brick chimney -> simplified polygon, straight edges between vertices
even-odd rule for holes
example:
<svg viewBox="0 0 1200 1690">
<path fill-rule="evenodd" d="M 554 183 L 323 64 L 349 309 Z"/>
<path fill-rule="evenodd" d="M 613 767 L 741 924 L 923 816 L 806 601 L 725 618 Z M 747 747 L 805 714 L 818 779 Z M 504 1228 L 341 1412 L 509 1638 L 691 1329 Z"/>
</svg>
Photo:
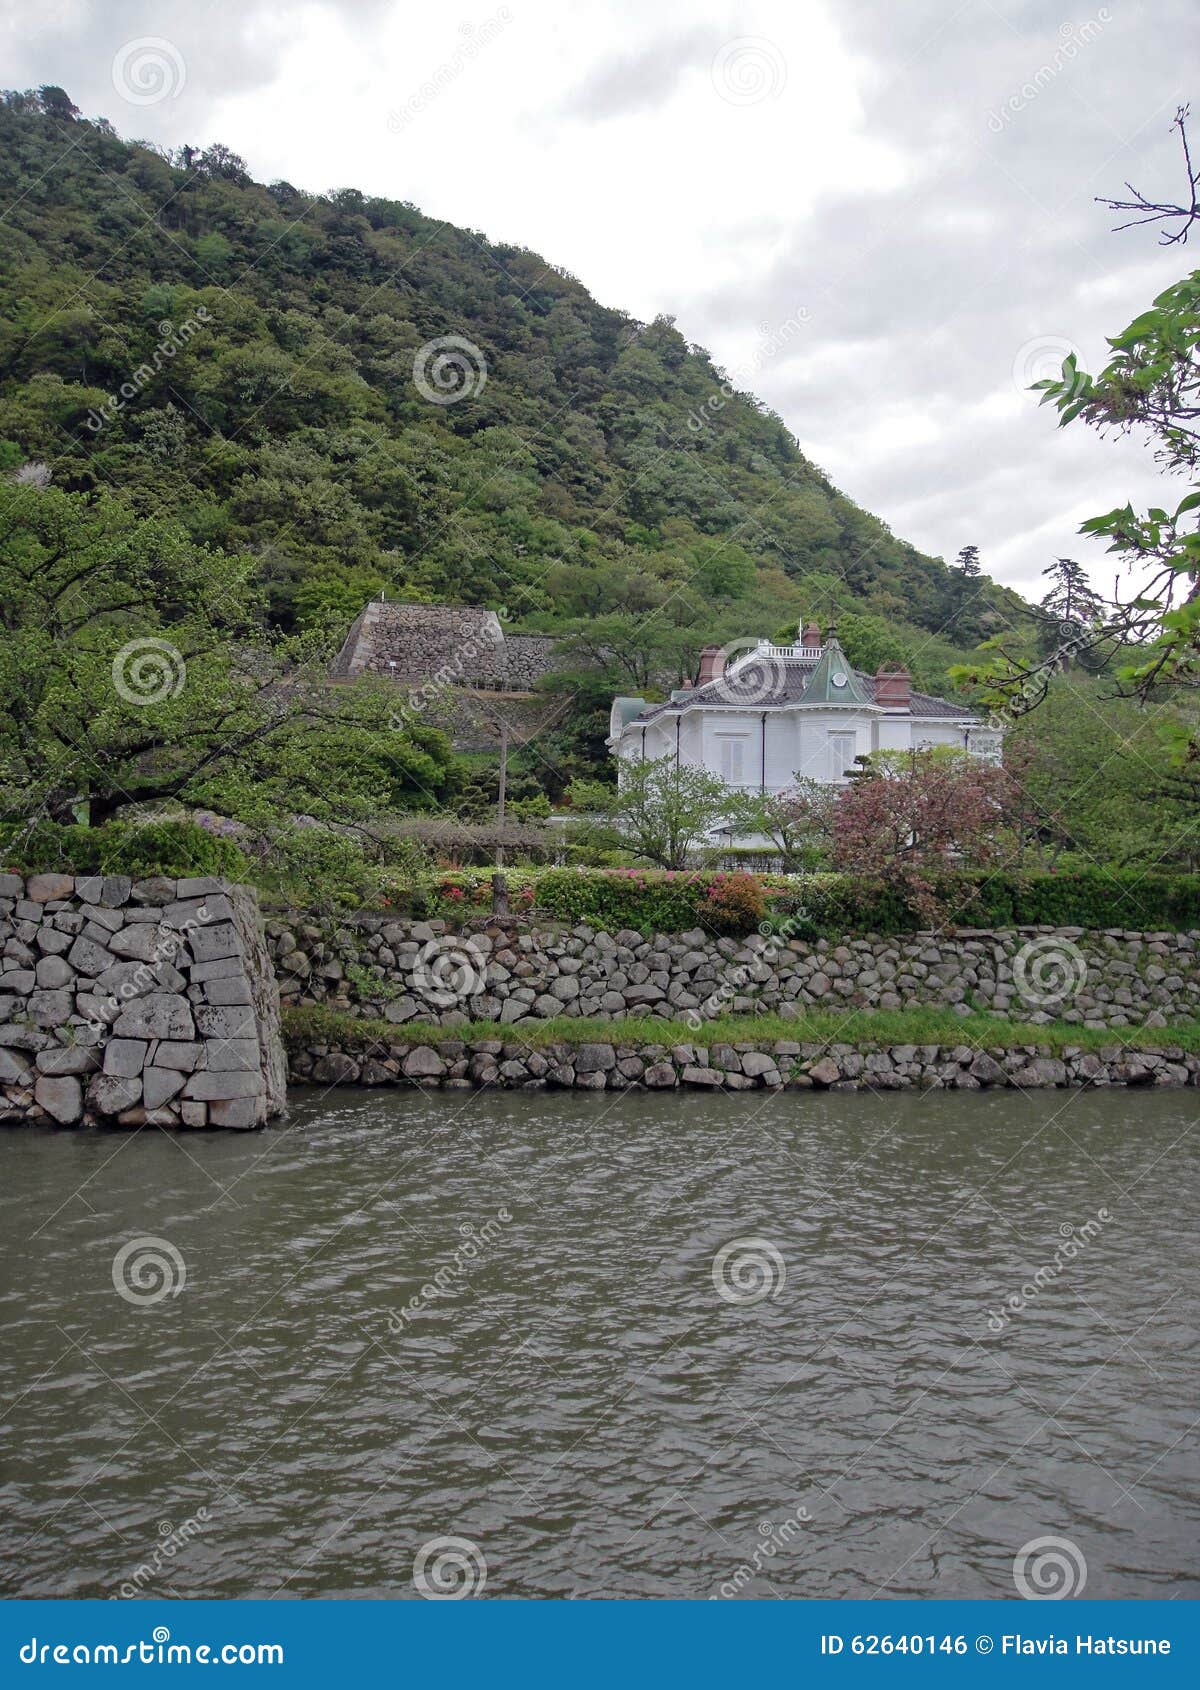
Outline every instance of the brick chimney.
<svg viewBox="0 0 1200 1690">
<path fill-rule="evenodd" d="M 699 658 L 699 667 L 696 685 L 701 686 L 720 678 L 725 668 L 724 648 L 714 643 L 702 648 Z"/>
<path fill-rule="evenodd" d="M 822 642 L 820 626 L 811 621 L 803 630 L 801 636 L 801 644 L 805 647 L 820 647 Z"/>
<path fill-rule="evenodd" d="M 909 672 L 903 666 L 879 667 L 875 679 L 875 703 L 886 710 L 907 711 L 911 710 L 911 680 Z"/>
</svg>

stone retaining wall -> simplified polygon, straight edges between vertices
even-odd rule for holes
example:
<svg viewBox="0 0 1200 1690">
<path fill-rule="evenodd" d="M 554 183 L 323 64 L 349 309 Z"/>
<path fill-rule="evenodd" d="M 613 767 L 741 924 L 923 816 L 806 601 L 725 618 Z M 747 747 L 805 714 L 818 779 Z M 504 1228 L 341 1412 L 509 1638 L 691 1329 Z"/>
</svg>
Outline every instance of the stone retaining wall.
<svg viewBox="0 0 1200 1690">
<path fill-rule="evenodd" d="M 28 878 L 0 874 L 0 1121 L 251 1128 L 282 1111 L 287 1077 L 275 985 L 254 892 L 207 877 L 132 879 L 118 875 L 83 877 L 42 873 Z"/>
<path fill-rule="evenodd" d="M 1086 1085 L 1200 1085 L 1200 1058 L 1175 1047 L 1148 1051 L 1114 1045 L 1095 1052 L 1069 1047 L 1058 1054 L 1033 1045 L 985 1052 L 969 1045 L 899 1045 L 865 1052 L 844 1044 L 825 1046 L 781 1040 L 752 1044 L 629 1045 L 598 1043 L 532 1049 L 515 1041 L 450 1039 L 435 1046 L 398 1043 L 329 1044 L 296 1042 L 290 1054 L 293 1080 L 314 1085 L 415 1085 L 465 1091 L 485 1086 L 534 1091 L 551 1087 L 597 1090 L 668 1090 L 676 1088 L 734 1091 L 791 1089 L 876 1090 L 1011 1087 L 1023 1089 Z"/>
<path fill-rule="evenodd" d="M 1062 1019 L 1094 1028 L 1163 1025 L 1200 1016 L 1200 934 L 1040 927 L 893 938 L 867 937 L 830 941 L 717 938 L 701 929 L 654 937 L 545 923 L 487 924 L 474 933 L 449 933 L 444 922 L 414 922 L 367 914 L 326 926 L 300 915 L 266 924 L 284 1004 L 320 1004 L 396 1024 L 485 1020 L 517 1024 L 561 1015 L 612 1018 L 651 1014 L 701 1025 L 718 1013 L 748 1013 L 761 1007 L 788 1017 L 815 1008 L 901 1009 L 918 1004 L 984 1010 L 1037 1024 Z"/>
</svg>

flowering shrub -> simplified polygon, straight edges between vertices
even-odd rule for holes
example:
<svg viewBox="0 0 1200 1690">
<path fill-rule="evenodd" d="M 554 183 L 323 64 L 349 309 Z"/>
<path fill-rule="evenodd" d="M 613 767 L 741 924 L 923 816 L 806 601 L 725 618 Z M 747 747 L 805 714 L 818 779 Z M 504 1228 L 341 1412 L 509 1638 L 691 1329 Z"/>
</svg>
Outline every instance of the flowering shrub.
<svg viewBox="0 0 1200 1690">
<path fill-rule="evenodd" d="M 720 933 L 744 934 L 760 926 L 767 912 L 768 891 L 760 877 L 744 872 L 714 875 L 704 890 L 702 904 L 702 920 Z"/>
</svg>

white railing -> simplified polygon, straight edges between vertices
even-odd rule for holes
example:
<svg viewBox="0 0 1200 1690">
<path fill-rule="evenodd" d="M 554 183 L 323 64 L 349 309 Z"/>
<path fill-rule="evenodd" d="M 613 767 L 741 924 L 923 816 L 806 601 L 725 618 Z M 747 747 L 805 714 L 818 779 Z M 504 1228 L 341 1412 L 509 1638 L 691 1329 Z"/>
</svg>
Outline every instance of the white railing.
<svg viewBox="0 0 1200 1690">
<path fill-rule="evenodd" d="M 729 672 L 733 672 L 746 664 L 764 657 L 770 660 L 817 661 L 823 656 L 824 646 L 810 646 L 798 644 L 786 645 L 776 645 L 762 638 L 754 648 L 740 653 L 729 666 Z"/>
</svg>

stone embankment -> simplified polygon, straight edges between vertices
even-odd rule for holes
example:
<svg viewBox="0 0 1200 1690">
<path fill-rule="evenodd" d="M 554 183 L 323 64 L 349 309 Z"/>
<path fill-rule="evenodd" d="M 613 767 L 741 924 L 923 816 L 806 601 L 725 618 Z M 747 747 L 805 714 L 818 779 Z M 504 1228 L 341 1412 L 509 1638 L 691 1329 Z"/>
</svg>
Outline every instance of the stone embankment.
<svg viewBox="0 0 1200 1690">
<path fill-rule="evenodd" d="M 51 874 L 0 877 L 0 1121 L 251 1128 L 282 1111 L 287 1075 L 280 1030 L 278 997 L 254 892 L 206 877 L 132 879 L 119 875 L 81 877 Z"/>
<path fill-rule="evenodd" d="M 811 941 L 755 935 L 748 940 L 720 939 L 702 929 L 654 936 L 545 924 L 482 925 L 478 932 L 449 933 L 444 922 L 410 922 L 368 914 L 326 925 L 305 916 L 267 922 L 267 932 L 285 1006 L 318 1004 L 396 1025 L 485 1021 L 519 1025 L 558 1016 L 614 1018 L 651 1014 L 701 1027 L 714 1016 L 768 1010 L 791 1019 L 809 1008 L 898 1010 L 918 1005 L 941 1006 L 963 1014 L 976 1009 L 1035 1024 L 1063 1020 L 1092 1029 L 1166 1025 L 1200 1016 L 1200 934 L 1046 927 Z"/>
<path fill-rule="evenodd" d="M 677 1045 L 588 1043 L 572 1046 L 551 1044 L 535 1049 L 513 1041 L 442 1039 L 435 1045 L 346 1040 L 339 1045 L 295 1040 L 290 1055 L 293 1080 L 313 1085 L 416 1086 L 466 1091 L 485 1086 L 515 1089 L 670 1090 L 679 1087 L 706 1090 L 880 1090 L 1011 1087 L 1200 1085 L 1200 1057 L 1172 1046 L 1156 1050 L 1106 1046 L 1097 1051 L 1068 1047 L 1055 1054 L 1033 1045 L 988 1051 L 967 1045 L 897 1045 L 866 1052 L 845 1044 L 822 1045 L 777 1039 L 754 1044 Z"/>
</svg>

